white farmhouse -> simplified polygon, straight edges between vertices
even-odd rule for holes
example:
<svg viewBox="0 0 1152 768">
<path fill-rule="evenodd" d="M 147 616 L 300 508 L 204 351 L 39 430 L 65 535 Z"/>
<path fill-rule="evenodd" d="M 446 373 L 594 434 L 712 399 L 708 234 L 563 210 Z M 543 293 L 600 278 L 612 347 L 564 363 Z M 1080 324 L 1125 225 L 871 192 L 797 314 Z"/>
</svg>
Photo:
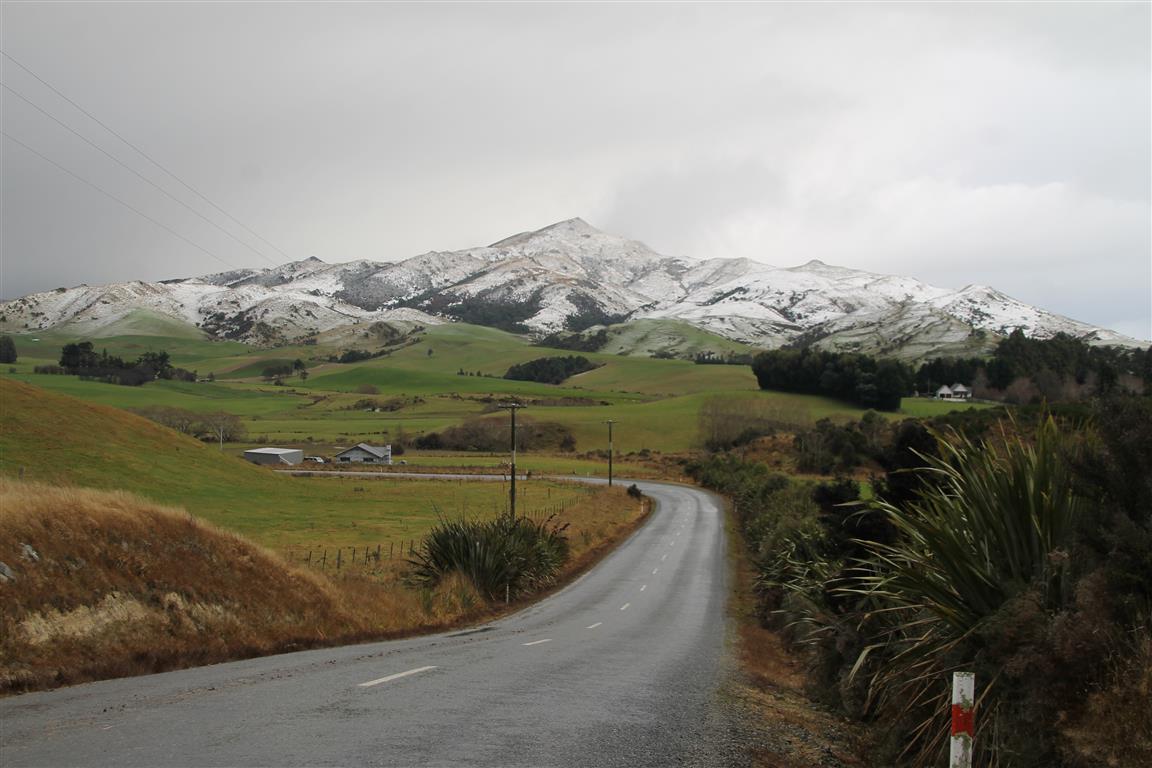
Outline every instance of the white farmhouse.
<svg viewBox="0 0 1152 768">
<path fill-rule="evenodd" d="M 971 390 L 961 383 L 955 383 L 950 387 L 946 385 L 940 387 L 935 394 L 935 399 L 954 400 L 970 400 L 972 396 Z"/>
<path fill-rule="evenodd" d="M 379 446 L 372 446 L 365 443 L 361 443 L 353 447 L 336 454 L 334 461 L 341 463 L 378 463 L 392 465 L 391 445 Z"/>
</svg>

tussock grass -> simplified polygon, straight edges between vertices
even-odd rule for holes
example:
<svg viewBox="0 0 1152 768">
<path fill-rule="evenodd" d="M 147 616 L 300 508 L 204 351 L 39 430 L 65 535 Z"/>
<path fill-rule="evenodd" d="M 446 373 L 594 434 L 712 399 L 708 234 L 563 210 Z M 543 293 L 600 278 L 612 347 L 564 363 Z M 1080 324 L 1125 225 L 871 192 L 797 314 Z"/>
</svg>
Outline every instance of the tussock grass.
<svg viewBox="0 0 1152 768">
<path fill-rule="evenodd" d="M 0 580 L 0 693 L 45 688 L 97 679 L 153 672 L 313 647 L 388 638 L 454 626 L 493 614 L 498 608 L 486 602 L 468 580 L 453 574 L 431 588 L 407 588 L 398 567 L 377 578 L 346 577 L 337 579 L 287 562 L 275 553 L 175 508 L 159 506 L 130 493 L 47 485 L 0 477 L 0 558 L 13 577 Z M 585 556 L 570 563 L 571 570 L 589 565 L 588 553 L 602 552 L 643 517 L 637 503 L 616 490 L 591 494 L 564 514 L 578 534 L 573 548 Z"/>
</svg>

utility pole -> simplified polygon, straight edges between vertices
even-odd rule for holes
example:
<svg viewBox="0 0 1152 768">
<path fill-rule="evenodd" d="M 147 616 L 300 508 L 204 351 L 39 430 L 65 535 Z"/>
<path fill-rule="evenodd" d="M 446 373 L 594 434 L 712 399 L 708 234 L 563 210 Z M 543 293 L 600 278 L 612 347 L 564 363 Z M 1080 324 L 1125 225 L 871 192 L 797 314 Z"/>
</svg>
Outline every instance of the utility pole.
<svg viewBox="0 0 1152 768">
<path fill-rule="evenodd" d="M 507 402 L 499 405 L 499 408 L 510 411 L 511 421 L 511 471 L 510 494 L 510 509 L 509 513 L 510 517 L 514 519 L 516 515 L 516 410 L 526 407 L 521 403 L 515 402 Z"/>
<path fill-rule="evenodd" d="M 613 484 L 613 457 L 614 453 L 613 436 L 613 425 L 617 421 L 609 419 L 603 422 L 608 425 L 608 484 L 611 488 Z"/>
</svg>

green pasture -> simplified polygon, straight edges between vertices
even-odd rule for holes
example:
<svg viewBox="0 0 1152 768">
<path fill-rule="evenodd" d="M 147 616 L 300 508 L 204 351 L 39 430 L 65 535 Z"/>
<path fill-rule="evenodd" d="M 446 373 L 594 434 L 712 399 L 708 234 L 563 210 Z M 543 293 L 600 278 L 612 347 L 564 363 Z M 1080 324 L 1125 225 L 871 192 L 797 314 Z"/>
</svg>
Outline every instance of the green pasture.
<svg viewBox="0 0 1152 768">
<path fill-rule="evenodd" d="M 165 505 L 179 506 L 204 519 L 273 547 L 366 545 L 419 537 L 441 515 L 491 515 L 505 509 L 508 488 L 505 483 L 361 478 L 297 478 L 248 463 L 227 451 L 183 436 L 121 411 L 96 406 L 0 379 L 0 393 L 5 407 L 0 412 L 0 471 L 2 475 L 55 484 L 130 491 Z M 571 503 L 589 491 L 582 486 L 535 479 L 518 484 L 518 508 L 524 512 L 540 512 Z"/>
<path fill-rule="evenodd" d="M 57 362 L 62 344 L 78 340 L 57 333 L 15 336 L 20 361 L 0 370 L 1 376 L 88 401 L 116 407 L 173 406 L 200 412 L 226 411 L 243 417 L 251 440 L 270 443 L 345 445 L 361 442 L 395 442 L 401 433 L 413 438 L 491 412 L 493 400 L 516 398 L 531 403 L 523 418 L 556 422 L 572 428 L 579 452 L 606 447 L 605 420 L 617 420 L 617 448 L 622 451 L 680 452 L 697 448 L 700 410 L 712 398 L 770 406 L 780 422 L 805 426 L 821 418 L 859 419 L 863 410 L 826 398 L 759 391 L 754 377 L 747 366 L 697 365 L 687 361 L 600 354 L 586 355 L 602 366 L 557 385 L 504 380 L 501 375 L 513 364 L 543 356 L 573 353 L 532 346 L 525 338 L 488 328 L 457 323 L 430 327 L 418 342 L 385 356 L 351 365 L 326 362 L 340 347 L 303 346 L 266 349 L 187 336 L 130 335 L 95 339 L 98 347 L 128 359 L 163 348 L 177 366 L 216 374 L 216 382 L 155 382 L 136 388 L 32 373 L 33 365 Z M 985 405 L 908 398 L 897 417 L 930 416 Z M 263 368 L 293 361 L 302 358 L 311 372 L 306 381 L 290 376 L 282 387 L 259 380 Z M 356 404 L 366 400 L 398 402 L 400 409 L 371 412 Z M 663 327 L 654 321 L 646 332 L 655 333 Z M 458 375 L 461 370 L 486 375 Z"/>
</svg>

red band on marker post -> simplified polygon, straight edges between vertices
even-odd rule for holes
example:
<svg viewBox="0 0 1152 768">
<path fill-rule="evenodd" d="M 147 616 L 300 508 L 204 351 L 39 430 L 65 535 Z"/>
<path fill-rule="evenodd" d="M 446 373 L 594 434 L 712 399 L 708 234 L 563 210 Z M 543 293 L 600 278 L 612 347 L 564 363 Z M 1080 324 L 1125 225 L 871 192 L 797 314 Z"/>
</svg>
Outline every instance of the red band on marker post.
<svg viewBox="0 0 1152 768">
<path fill-rule="evenodd" d="M 974 720 L 972 710 L 965 708 L 958 704 L 952 705 L 952 719 L 951 734 L 954 736 L 965 734 L 969 736 L 974 736 Z"/>
</svg>

